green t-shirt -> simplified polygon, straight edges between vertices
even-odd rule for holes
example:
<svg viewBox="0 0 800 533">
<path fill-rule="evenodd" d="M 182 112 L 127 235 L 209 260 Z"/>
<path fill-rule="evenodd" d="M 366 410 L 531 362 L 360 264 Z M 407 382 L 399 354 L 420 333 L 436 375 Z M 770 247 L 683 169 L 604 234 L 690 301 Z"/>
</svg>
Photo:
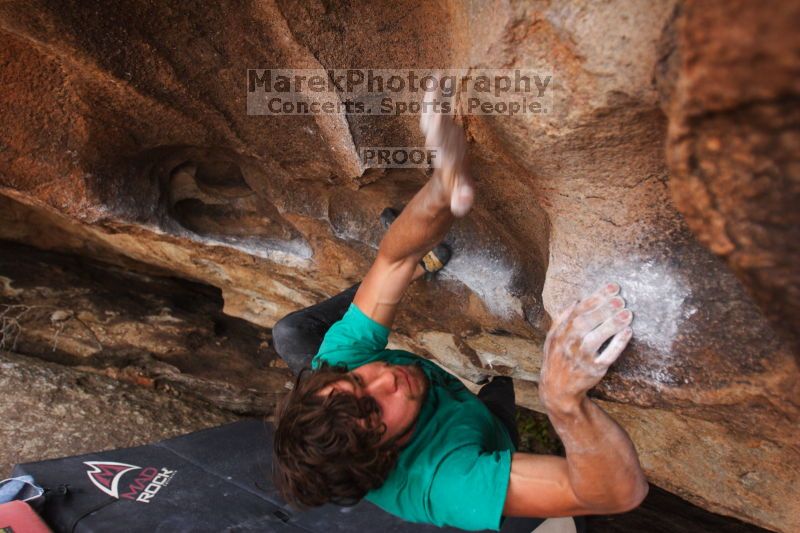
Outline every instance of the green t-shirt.
<svg viewBox="0 0 800 533">
<path fill-rule="evenodd" d="M 324 361 L 331 365 L 343 365 L 350 370 L 374 361 L 384 361 L 394 364 L 419 364 L 431 383 L 410 441 L 400 452 L 397 464 L 381 487 L 368 493 L 365 498 L 386 511 L 409 521 L 456 527 L 468 530 L 499 529 L 509 480 L 511 460 L 514 446 L 506 428 L 488 409 L 485 405 L 456 378 L 429 361 L 403 350 L 386 350 L 389 329 L 372 320 L 352 304 L 344 317 L 330 328 L 312 364 L 315 369 Z"/>
</svg>

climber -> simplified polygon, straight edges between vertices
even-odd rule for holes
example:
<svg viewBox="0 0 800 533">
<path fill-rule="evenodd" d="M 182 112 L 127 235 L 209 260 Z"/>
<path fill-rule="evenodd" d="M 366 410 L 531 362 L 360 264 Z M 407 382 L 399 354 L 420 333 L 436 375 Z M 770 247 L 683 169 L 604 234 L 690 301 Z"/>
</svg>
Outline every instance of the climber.
<svg viewBox="0 0 800 533">
<path fill-rule="evenodd" d="M 631 312 L 626 309 L 617 284 L 608 282 L 593 295 L 568 307 L 555 319 L 545 341 L 539 393 L 549 417 L 565 446 L 566 458 L 518 453 L 513 384 L 508 377 L 496 377 L 474 395 L 456 378 L 429 361 L 401 350 L 386 350 L 387 340 L 402 294 L 417 276 L 440 269 L 450 254 L 439 245 L 455 218 L 465 215 L 473 204 L 474 190 L 465 161 L 466 141 L 460 126 L 440 114 L 423 115 L 422 126 L 427 146 L 441 147 L 443 163 L 393 222 L 393 213 L 384 213 L 384 223 L 392 222 L 381 243 L 375 261 L 361 283 L 328 300 L 284 317 L 273 329 L 275 349 L 299 375 L 295 386 L 277 409 L 273 459 L 276 482 L 287 500 L 301 506 L 316 506 L 330 502 L 349 506 L 364 498 L 391 513 L 410 521 L 453 526 L 468 530 L 500 528 L 505 516 L 551 517 L 624 512 L 637 506 L 649 490 L 631 438 L 587 395 L 587 391 L 597 384 L 631 339 Z M 431 249 L 434 256 L 419 264 Z"/>
</svg>

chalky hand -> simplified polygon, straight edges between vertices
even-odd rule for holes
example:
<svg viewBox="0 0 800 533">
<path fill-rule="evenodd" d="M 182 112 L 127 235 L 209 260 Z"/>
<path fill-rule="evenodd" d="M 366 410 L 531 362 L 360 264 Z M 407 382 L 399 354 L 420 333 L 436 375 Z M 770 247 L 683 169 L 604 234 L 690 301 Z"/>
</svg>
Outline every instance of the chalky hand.
<svg viewBox="0 0 800 533">
<path fill-rule="evenodd" d="M 433 104 L 437 96 L 437 91 L 425 92 L 420 122 L 421 131 L 425 136 L 425 144 L 427 149 L 435 149 L 440 160 L 440 167 L 435 170 L 433 179 L 441 185 L 441 191 L 449 202 L 451 211 L 455 217 L 464 217 L 471 209 L 474 199 L 474 187 L 466 164 L 466 141 L 463 130 L 451 117 L 436 111 Z"/>
<path fill-rule="evenodd" d="M 569 411 L 579 406 L 588 391 L 599 382 L 627 345 L 632 335 L 632 330 L 629 326 L 633 317 L 631 311 L 625 308 L 625 300 L 619 296 L 620 286 L 615 283 L 609 283 L 589 297 L 568 307 L 554 322 L 545 340 L 543 362 L 540 381 L 540 396 L 547 409 Z M 608 345 L 600 351 L 605 342 L 610 339 Z"/>
</svg>

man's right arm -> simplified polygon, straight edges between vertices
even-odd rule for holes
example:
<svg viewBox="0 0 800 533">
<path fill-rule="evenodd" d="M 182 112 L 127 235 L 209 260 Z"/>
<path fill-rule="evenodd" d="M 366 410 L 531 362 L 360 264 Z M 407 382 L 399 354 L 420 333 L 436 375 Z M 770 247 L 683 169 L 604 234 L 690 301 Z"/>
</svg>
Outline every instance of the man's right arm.
<svg viewBox="0 0 800 533">
<path fill-rule="evenodd" d="M 353 303 L 369 318 L 387 327 L 391 327 L 399 303 L 412 278 L 420 259 L 438 243 L 442 240 L 456 217 L 466 215 L 474 201 L 474 190 L 466 163 L 466 140 L 462 128 L 453 121 L 451 117 L 429 111 L 423 115 L 424 131 L 426 135 L 426 147 L 437 148 L 443 160 L 440 168 L 435 169 L 433 176 L 412 199 L 391 226 L 381 242 L 376 259 L 362 282 Z"/>
<path fill-rule="evenodd" d="M 544 359 L 540 382 L 540 395 L 552 423 L 564 443 L 566 458 L 518 453 L 513 456 L 504 512 L 505 516 L 541 516 L 546 517 L 625 512 L 639 505 L 647 494 L 648 486 L 632 442 L 624 430 L 586 396 L 586 392 L 599 382 L 630 340 L 632 314 L 624 308 L 624 300 L 618 296 L 619 285 L 609 284 L 589 298 L 571 306 L 554 323 L 545 342 Z M 609 338 L 611 343 L 601 352 L 600 348 Z"/>
</svg>

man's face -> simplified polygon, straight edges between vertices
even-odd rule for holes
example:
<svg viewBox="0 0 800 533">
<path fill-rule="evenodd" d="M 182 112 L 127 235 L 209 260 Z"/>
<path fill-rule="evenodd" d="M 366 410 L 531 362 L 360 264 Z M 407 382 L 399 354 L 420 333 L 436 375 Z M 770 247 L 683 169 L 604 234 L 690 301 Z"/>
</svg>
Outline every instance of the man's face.
<svg viewBox="0 0 800 533">
<path fill-rule="evenodd" d="M 351 377 L 357 382 L 356 386 L 349 380 L 343 379 L 321 389 L 319 394 L 325 396 L 335 391 L 353 394 L 358 397 L 371 396 L 379 404 L 381 420 L 386 426 L 386 431 L 380 440 L 381 445 L 392 438 L 402 436 L 398 442 L 401 446 L 410 438 L 412 430 L 421 409 L 427 390 L 428 382 L 423 371 L 415 365 L 394 365 L 383 362 L 374 362 L 362 366 L 350 372 Z"/>
</svg>

